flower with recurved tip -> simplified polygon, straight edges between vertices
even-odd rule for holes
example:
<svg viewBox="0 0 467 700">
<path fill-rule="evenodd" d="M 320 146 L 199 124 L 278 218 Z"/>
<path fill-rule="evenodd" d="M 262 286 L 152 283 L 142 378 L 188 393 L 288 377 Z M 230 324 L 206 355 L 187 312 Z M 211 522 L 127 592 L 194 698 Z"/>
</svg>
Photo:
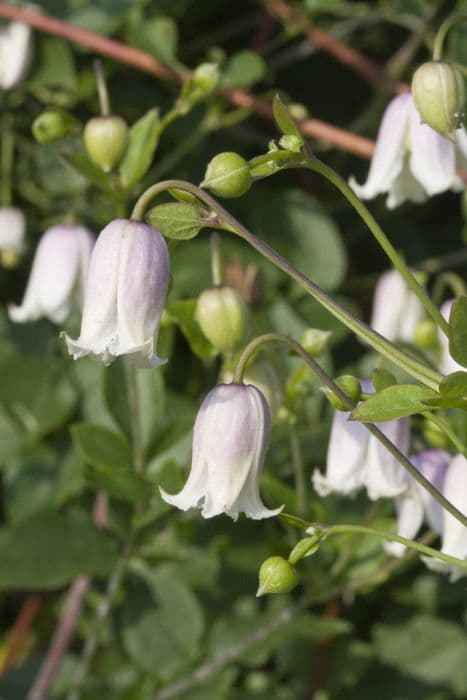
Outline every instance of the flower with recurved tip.
<svg viewBox="0 0 467 700">
<path fill-rule="evenodd" d="M 44 317 L 55 323 L 62 323 L 69 315 L 74 308 L 81 310 L 83 301 L 83 292 L 95 239 L 92 233 L 84 226 L 56 225 L 47 230 L 40 239 L 35 255 L 29 279 L 21 306 L 9 305 L 9 317 L 15 322 L 23 322 L 34 321 Z"/>
<path fill-rule="evenodd" d="M 160 232 L 152 227 L 138 221 L 118 219 L 109 223 L 99 235 L 92 255 L 86 289 L 80 336 L 76 341 L 63 334 L 70 353 L 76 359 L 89 355 L 104 364 L 109 364 L 119 355 L 130 355 L 138 367 L 158 367 L 164 362 L 154 354 L 154 346 L 167 291 L 169 276 L 169 259 L 167 246 Z"/>
<path fill-rule="evenodd" d="M 270 511 L 262 503 L 259 493 L 259 482 L 261 469 L 269 442 L 270 430 L 270 419 L 267 403 L 261 392 L 255 386 L 233 383 L 218 385 L 208 393 L 201 406 L 196 419 L 194 429 L 191 472 L 182 491 L 173 496 L 160 489 L 163 500 L 185 511 L 191 508 L 201 508 L 202 517 L 210 518 L 225 512 L 235 521 L 241 511 L 254 520 L 278 515 L 282 507 Z"/>
</svg>

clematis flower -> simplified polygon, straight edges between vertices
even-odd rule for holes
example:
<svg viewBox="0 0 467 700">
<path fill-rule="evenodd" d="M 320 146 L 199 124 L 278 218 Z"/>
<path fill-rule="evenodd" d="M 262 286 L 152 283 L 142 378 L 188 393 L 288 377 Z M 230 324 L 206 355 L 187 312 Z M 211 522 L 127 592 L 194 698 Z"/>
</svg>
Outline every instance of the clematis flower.
<svg viewBox="0 0 467 700">
<path fill-rule="evenodd" d="M 191 472 L 181 493 L 171 495 L 160 489 L 163 500 L 185 511 L 191 508 L 201 508 L 202 517 L 209 518 L 225 513 L 236 521 L 240 512 L 253 519 L 260 519 L 277 515 L 283 508 L 268 510 L 261 501 L 259 493 L 260 474 L 270 435 L 270 418 L 266 399 L 255 386 L 232 383 L 218 385 L 208 393 L 201 406 L 196 419 L 194 429 Z"/>
<path fill-rule="evenodd" d="M 438 533 L 442 533 L 443 509 L 431 496 L 428 492 L 409 476 L 410 485 L 406 493 L 396 499 L 397 523 L 397 534 L 408 539 L 413 539 L 419 531 L 424 519 L 425 515 L 431 528 Z M 411 462 L 438 490 L 442 491 L 447 468 L 451 456 L 443 450 L 428 449 L 411 456 Z M 388 542 L 384 545 L 387 552 L 399 558 L 407 551 L 405 546 L 396 542 Z"/>
<path fill-rule="evenodd" d="M 13 21 L 3 28 L 0 32 L 0 87 L 5 90 L 9 90 L 19 85 L 24 79 L 30 65 L 32 54 L 32 32 L 30 26 L 17 21 Z"/>
<path fill-rule="evenodd" d="M 333 420 L 328 448 L 325 475 L 315 469 L 312 478 L 314 487 L 319 495 L 325 496 L 333 492 L 352 497 L 361 487 L 366 487 L 368 495 L 371 500 L 399 495 L 406 491 L 408 484 L 406 471 L 378 440 L 360 423 L 348 420 L 351 413 L 336 411 Z M 409 434 L 409 421 L 405 418 L 378 424 L 377 425 L 388 438 L 404 453 L 408 450 Z M 372 385 L 368 380 L 361 381 L 362 391 L 369 391 Z"/>
<path fill-rule="evenodd" d="M 438 328 L 438 338 L 441 350 L 440 366 L 439 369 L 444 374 L 449 374 L 458 371 L 465 371 L 465 368 L 455 361 L 450 354 L 449 349 L 449 341 L 446 335 Z M 446 321 L 449 321 L 450 312 L 454 299 L 450 299 L 443 303 L 440 309 L 442 315 Z"/>
<path fill-rule="evenodd" d="M 24 252 L 25 226 L 25 219 L 21 210 L 17 208 L 9 206 L 0 207 L 0 255 L 3 266 L 8 267 L 14 265 L 17 261 L 20 255 Z"/>
<path fill-rule="evenodd" d="M 418 298 L 409 288 L 403 278 L 397 270 L 389 270 L 381 276 L 375 288 L 371 321 L 371 327 L 390 341 L 400 340 L 412 343 L 415 329 L 419 321 L 423 319 L 425 315 L 424 308 Z"/>
<path fill-rule="evenodd" d="M 159 231 L 145 224 L 130 220 L 117 219 L 109 223 L 100 234 L 93 251 L 85 293 L 84 306 L 80 336 L 76 341 L 63 334 L 70 354 L 76 359 L 89 355 L 104 364 L 109 364 L 119 355 L 129 354 L 139 367 L 157 367 L 164 363 L 153 351 L 167 290 L 169 277 L 169 257 L 166 243 Z"/>
<path fill-rule="evenodd" d="M 442 491 L 444 496 L 463 513 L 467 513 L 467 459 L 462 455 L 457 455 L 450 462 L 447 468 Z M 459 559 L 467 559 L 467 528 L 443 508 L 442 517 L 442 525 L 441 532 L 442 536 L 441 551 Z M 466 571 L 455 566 L 430 557 L 422 557 L 425 564 L 432 570 L 449 574 L 451 582 L 467 575 Z"/>
<path fill-rule="evenodd" d="M 457 191 L 463 190 L 463 184 L 456 174 L 456 145 L 422 122 L 409 92 L 398 95 L 390 102 L 384 113 L 378 133 L 375 151 L 371 163 L 367 181 L 364 185 L 360 185 L 351 177 L 349 183 L 359 197 L 363 199 L 371 199 L 382 193 L 388 193 L 387 204 L 388 208 L 393 208 L 407 200 L 423 202 L 430 196 L 451 189 Z M 464 130 L 458 130 L 459 138 L 458 146 L 463 150 L 465 138 Z"/>
<path fill-rule="evenodd" d="M 9 315 L 12 321 L 23 323 L 45 317 L 56 323 L 62 323 L 74 308 L 82 308 L 83 291 L 95 238 L 89 230 L 81 226 L 57 225 L 47 230 L 41 238 L 35 254 L 30 275 L 21 306 L 9 305 Z"/>
</svg>

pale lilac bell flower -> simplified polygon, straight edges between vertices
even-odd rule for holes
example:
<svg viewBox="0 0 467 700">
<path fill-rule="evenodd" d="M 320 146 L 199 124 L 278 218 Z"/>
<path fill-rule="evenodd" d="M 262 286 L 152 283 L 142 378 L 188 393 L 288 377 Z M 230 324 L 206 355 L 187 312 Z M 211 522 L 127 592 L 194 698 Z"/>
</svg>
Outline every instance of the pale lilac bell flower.
<svg viewBox="0 0 467 700">
<path fill-rule="evenodd" d="M 32 31 L 30 26 L 18 21 L 13 21 L 0 30 L 0 88 L 7 90 L 17 87 L 24 79 L 31 63 L 32 53 Z"/>
<path fill-rule="evenodd" d="M 0 206 L 0 251 L 5 251 L 10 252 L 18 256 L 24 252 L 25 246 L 25 234 L 26 224 L 24 215 L 20 209 L 10 206 Z"/>
<path fill-rule="evenodd" d="M 139 221 L 116 219 L 108 224 L 99 235 L 92 255 L 86 287 L 80 337 L 76 341 L 63 334 L 70 354 L 76 359 L 89 355 L 101 363 L 108 365 L 119 355 L 129 355 L 138 367 L 157 367 L 164 363 L 154 352 L 169 279 L 169 257 L 166 243 L 159 231 Z"/>
<path fill-rule="evenodd" d="M 381 275 L 376 286 L 374 294 L 372 315 L 370 324 L 372 328 L 392 342 L 399 340 L 406 342 L 412 342 L 417 324 L 426 316 L 424 308 L 417 296 L 410 290 L 400 273 L 396 270 L 389 270 Z"/>
<path fill-rule="evenodd" d="M 452 458 L 447 468 L 442 491 L 443 495 L 462 513 L 467 514 L 467 459 L 460 454 Z M 446 554 L 467 561 L 467 528 L 443 508 L 442 516 L 441 541 L 441 551 Z M 456 566 L 430 557 L 422 557 L 425 564 L 432 570 L 442 573 L 449 574 L 451 582 L 460 578 L 467 575 L 467 571 Z"/>
<path fill-rule="evenodd" d="M 443 514 L 443 509 L 421 485 L 409 476 L 409 487 L 406 493 L 396 499 L 395 503 L 397 514 L 397 534 L 408 539 L 414 539 L 418 533 L 425 518 L 433 530 L 439 534 L 442 532 Z M 443 450 L 427 449 L 410 456 L 410 461 L 418 470 L 438 491 L 442 492 L 446 472 L 451 456 Z M 387 552 L 396 557 L 402 557 L 406 550 L 405 546 L 397 542 L 386 542 L 384 546 Z"/>
<path fill-rule="evenodd" d="M 441 350 L 440 364 L 439 368 L 442 373 L 446 375 L 458 371 L 466 371 L 464 367 L 455 361 L 450 354 L 449 349 L 449 341 L 447 336 L 438 327 L 438 338 Z M 450 299 L 443 303 L 440 309 L 440 311 L 445 320 L 449 322 L 449 319 L 452 305 L 456 299 Z"/>
<path fill-rule="evenodd" d="M 266 508 L 262 502 L 259 493 L 259 483 L 261 471 L 270 436 L 270 419 L 268 405 L 262 393 L 255 386 L 232 383 L 218 385 L 207 394 L 198 412 L 194 427 L 191 471 L 184 487 L 177 495 L 171 495 L 160 489 L 162 497 L 166 502 L 184 511 L 193 508 L 201 508 L 202 517 L 209 518 L 224 513 L 236 521 L 240 512 L 253 519 L 260 519 L 274 516 L 281 512 L 283 506 L 272 510 Z"/>
<path fill-rule="evenodd" d="M 50 228 L 42 235 L 36 250 L 29 279 L 21 305 L 10 305 L 8 311 L 11 321 L 22 323 L 37 320 L 44 317 L 55 323 L 62 323 L 75 308 L 81 311 L 83 300 L 83 292 L 95 239 L 92 233 L 83 226 L 57 225 Z"/>
<path fill-rule="evenodd" d="M 366 487 L 370 500 L 397 496 L 405 492 L 408 486 L 407 472 L 381 443 L 358 421 L 349 421 L 350 412 L 335 411 L 332 424 L 326 462 L 326 473 L 322 474 L 319 470 L 315 470 L 312 477 L 313 486 L 319 495 L 325 496 L 331 493 L 353 496 L 361 487 Z M 409 443 L 409 419 L 403 418 L 375 425 L 377 425 L 402 453 L 406 453 Z M 361 382 L 362 391 L 370 392 L 372 385 L 367 379 Z"/>
<path fill-rule="evenodd" d="M 463 183 L 456 173 L 456 145 L 448 139 L 442 136 L 427 125 L 422 123 L 410 93 L 406 92 L 397 96 L 390 102 L 383 115 L 378 133 L 375 150 L 366 183 L 360 186 L 353 177 L 348 182 L 360 199 L 371 199 L 382 193 L 388 193 L 386 204 L 388 208 L 394 208 L 407 200 L 422 202 L 431 196 L 451 189 L 457 191 L 463 190 Z M 459 129 L 459 147 L 461 151 L 465 132 Z"/>
</svg>

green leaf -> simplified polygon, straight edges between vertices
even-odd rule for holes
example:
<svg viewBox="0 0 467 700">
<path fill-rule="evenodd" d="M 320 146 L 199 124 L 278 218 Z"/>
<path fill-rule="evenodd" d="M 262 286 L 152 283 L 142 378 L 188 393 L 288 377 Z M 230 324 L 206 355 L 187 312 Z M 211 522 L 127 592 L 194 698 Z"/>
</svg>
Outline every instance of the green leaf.
<svg viewBox="0 0 467 700">
<path fill-rule="evenodd" d="M 437 398 L 436 392 L 427 388 L 416 385 L 401 384 L 389 387 L 375 394 L 370 398 L 360 403 L 351 413 L 351 419 L 366 422 L 382 422 L 426 411 L 427 407 L 423 402 L 424 399 Z"/>
<path fill-rule="evenodd" d="M 302 136 L 300 131 L 289 111 L 277 94 L 273 97 L 272 107 L 275 120 L 279 128 L 284 135 L 297 137 L 302 141 Z"/>
<path fill-rule="evenodd" d="M 72 50 L 69 44 L 64 40 L 52 37 L 43 37 L 40 43 L 40 58 L 35 62 L 39 69 L 32 76 L 31 83 L 33 88 L 58 88 L 67 90 L 72 92 L 76 89 L 77 83 L 77 76 L 73 54 Z"/>
<path fill-rule="evenodd" d="M 226 63 L 221 78 L 221 85 L 228 87 L 239 88 L 249 88 L 264 77 L 266 70 L 266 65 L 263 58 L 255 52 L 247 49 L 238 52 L 229 58 Z"/>
<path fill-rule="evenodd" d="M 371 378 L 376 391 L 379 392 L 398 383 L 393 374 L 387 370 L 382 368 L 375 368 L 372 373 Z"/>
<path fill-rule="evenodd" d="M 457 371 L 444 377 L 439 386 L 440 392 L 443 397 L 450 398 L 462 398 L 467 396 L 467 372 Z"/>
<path fill-rule="evenodd" d="M 173 322 L 177 324 L 190 345 L 191 349 L 196 355 L 202 359 L 214 357 L 218 354 L 203 334 L 199 325 L 195 318 L 195 315 L 197 303 L 196 299 L 174 301 L 165 308 Z"/>
<path fill-rule="evenodd" d="M 132 501 L 142 500 L 149 495 L 150 487 L 134 472 L 132 452 L 128 442 L 123 436 L 108 429 L 93 424 L 81 423 L 73 426 L 71 430 L 73 439 L 79 451 L 90 467 L 89 475 L 91 482 L 96 489 L 102 489 L 117 498 Z"/>
<path fill-rule="evenodd" d="M 130 32 L 128 37 L 129 43 L 137 47 L 142 50 L 150 53 L 160 60 L 170 63 L 175 60 L 178 46 L 178 32 L 176 23 L 171 17 L 160 15 L 151 19 L 146 18 L 135 26 Z"/>
<path fill-rule="evenodd" d="M 107 576 L 114 566 L 116 558 L 116 545 L 102 532 L 93 525 L 89 515 L 78 511 L 62 514 L 41 514 L 9 530 L 5 528 L 0 529 L 0 586 L 17 588 L 25 590 L 38 589 L 54 589 L 64 586 L 79 575 L 86 574 L 100 576 Z"/>
<path fill-rule="evenodd" d="M 153 208 L 147 213 L 146 217 L 149 223 L 156 228 L 166 237 L 170 239 L 181 240 L 187 240 L 195 237 L 199 232 L 203 225 L 201 217 L 201 209 L 199 206 L 185 202 L 172 202 L 158 205 Z"/>
<path fill-rule="evenodd" d="M 159 140 L 161 123 L 159 117 L 159 110 L 156 108 L 152 108 L 129 129 L 129 139 L 127 151 L 119 168 L 122 184 L 126 187 L 130 187 L 139 181 L 147 171 L 151 165 L 157 145 Z"/>
<path fill-rule="evenodd" d="M 449 351 L 452 357 L 462 366 L 467 367 L 467 297 L 459 297 L 453 304 L 451 308 L 449 323 L 450 327 L 449 340 Z"/>
</svg>

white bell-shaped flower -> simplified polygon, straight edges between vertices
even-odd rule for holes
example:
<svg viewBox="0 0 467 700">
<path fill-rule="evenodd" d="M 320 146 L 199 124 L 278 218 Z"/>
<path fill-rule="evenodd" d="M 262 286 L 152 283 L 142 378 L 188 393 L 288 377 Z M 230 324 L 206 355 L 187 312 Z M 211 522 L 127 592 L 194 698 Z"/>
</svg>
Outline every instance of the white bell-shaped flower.
<svg viewBox="0 0 467 700">
<path fill-rule="evenodd" d="M 0 251 L 9 251 L 17 255 L 22 255 L 25 245 L 25 229 L 26 227 L 25 218 L 21 210 L 15 207 L 7 206 L 2 206 L 0 209 Z"/>
<path fill-rule="evenodd" d="M 442 491 L 444 496 L 462 513 L 467 514 L 467 459 L 462 455 L 457 455 L 450 462 L 447 468 Z M 458 559 L 467 560 L 467 528 L 447 511 L 443 509 L 442 516 L 442 536 L 441 551 Z M 426 564 L 431 570 L 449 574 L 452 582 L 467 574 L 465 570 L 430 557 L 421 557 Z"/>
<path fill-rule="evenodd" d="M 441 350 L 440 365 L 439 369 L 444 375 L 459 371 L 465 371 L 465 368 L 453 359 L 449 351 L 449 342 L 448 338 L 441 329 L 438 329 L 438 338 Z M 440 309 L 442 315 L 446 321 L 449 321 L 450 312 L 454 299 L 450 299 L 443 303 Z"/>
<path fill-rule="evenodd" d="M 267 509 L 260 500 L 259 489 L 260 473 L 269 442 L 270 430 L 270 419 L 268 405 L 262 393 L 255 386 L 232 383 L 218 385 L 207 394 L 198 412 L 194 428 L 191 472 L 181 493 L 171 495 L 160 489 L 163 500 L 185 511 L 191 508 L 201 508 L 202 517 L 209 518 L 225 513 L 236 521 L 240 512 L 253 519 L 267 518 L 278 514 L 283 507 L 272 510 Z"/>
<path fill-rule="evenodd" d="M 19 85 L 24 79 L 29 68 L 32 56 L 32 32 L 30 26 L 21 22 L 13 21 L 0 30 L 0 89 L 9 90 Z"/>
<path fill-rule="evenodd" d="M 57 225 L 47 230 L 40 239 L 34 258 L 30 275 L 21 306 L 9 305 L 9 317 L 16 322 L 29 322 L 44 317 L 55 323 L 62 323 L 74 308 L 82 309 L 83 292 L 95 238 L 87 228 L 81 226 Z"/>
<path fill-rule="evenodd" d="M 396 499 L 397 523 L 397 534 L 408 539 L 413 539 L 419 531 L 426 516 L 427 521 L 432 529 L 439 534 L 442 532 L 443 509 L 421 485 L 409 476 L 409 487 L 406 493 Z M 446 472 L 450 458 L 449 454 L 442 450 L 426 449 L 410 457 L 411 462 L 420 472 L 438 491 L 442 491 Z M 384 545 L 387 552 L 397 557 L 402 557 L 407 548 L 400 543 L 394 542 L 388 542 Z"/>
<path fill-rule="evenodd" d="M 463 189 L 463 184 L 456 174 L 456 145 L 452 142 L 421 122 L 420 116 L 415 107 L 411 94 L 407 92 L 399 95 L 390 102 L 384 113 L 379 130 L 375 149 L 366 183 L 360 186 L 353 177 L 348 181 L 358 196 L 363 199 L 371 199 L 382 193 L 388 193 L 387 204 L 388 208 L 393 208 L 407 200 L 423 202 L 430 196 L 451 189 L 458 191 Z M 459 129 L 459 149 L 463 147 L 464 131 Z"/>
<path fill-rule="evenodd" d="M 80 336 L 76 341 L 63 334 L 70 353 L 76 359 L 89 355 L 104 364 L 110 364 L 118 355 L 130 355 L 139 367 L 156 367 L 164 362 L 153 352 L 169 282 L 169 257 L 166 243 L 159 231 L 143 223 L 130 220 L 117 219 L 109 223 L 100 234 L 93 251 L 86 288 Z"/>
<path fill-rule="evenodd" d="M 412 343 L 415 329 L 419 321 L 423 319 L 425 315 L 424 308 L 417 296 L 410 290 L 403 278 L 397 270 L 390 270 L 381 275 L 375 288 L 371 321 L 371 327 L 392 342 L 399 340 Z"/>
</svg>

